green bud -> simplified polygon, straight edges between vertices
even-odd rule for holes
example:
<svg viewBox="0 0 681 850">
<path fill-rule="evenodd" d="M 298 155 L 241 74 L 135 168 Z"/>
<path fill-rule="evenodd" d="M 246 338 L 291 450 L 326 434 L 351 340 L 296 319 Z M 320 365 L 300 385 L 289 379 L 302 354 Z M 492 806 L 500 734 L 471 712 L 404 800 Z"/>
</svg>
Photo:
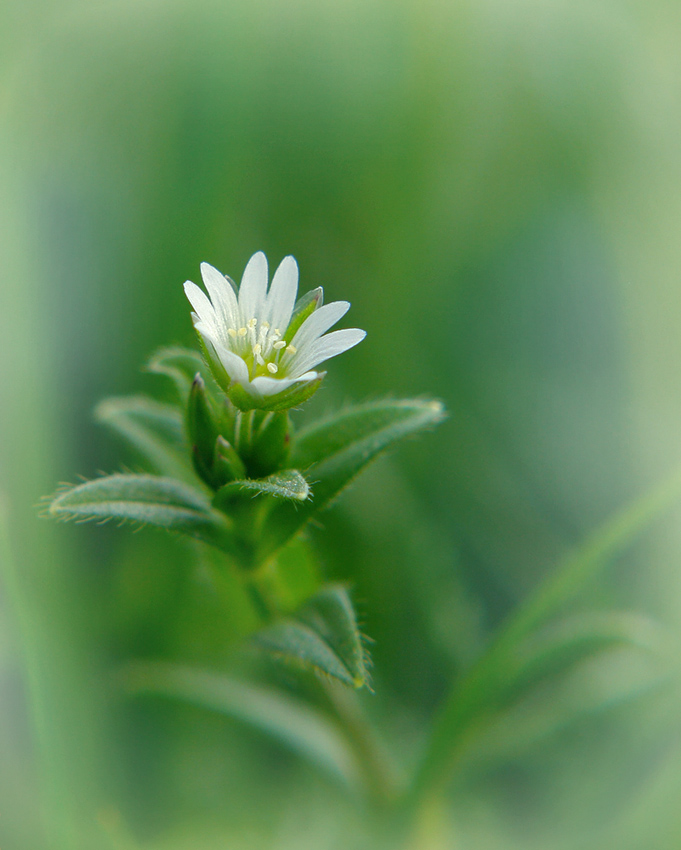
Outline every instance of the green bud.
<svg viewBox="0 0 681 850">
<path fill-rule="evenodd" d="M 291 437 L 291 428 L 288 413 L 286 411 L 268 414 L 264 418 L 260 427 L 254 436 L 251 448 L 249 468 L 252 477 L 259 478 L 267 476 L 284 467 L 289 453 Z"/>
<path fill-rule="evenodd" d="M 211 404 L 207 394 L 205 384 L 200 374 L 197 372 L 191 387 L 188 400 L 186 421 L 189 440 L 192 450 L 193 461 L 197 473 L 209 486 L 214 486 L 213 464 L 216 441 L 218 437 L 218 428 Z"/>
<path fill-rule="evenodd" d="M 244 463 L 231 444 L 219 434 L 215 443 L 214 451 L 213 470 L 216 489 L 233 480 L 243 479 L 246 475 Z"/>
</svg>

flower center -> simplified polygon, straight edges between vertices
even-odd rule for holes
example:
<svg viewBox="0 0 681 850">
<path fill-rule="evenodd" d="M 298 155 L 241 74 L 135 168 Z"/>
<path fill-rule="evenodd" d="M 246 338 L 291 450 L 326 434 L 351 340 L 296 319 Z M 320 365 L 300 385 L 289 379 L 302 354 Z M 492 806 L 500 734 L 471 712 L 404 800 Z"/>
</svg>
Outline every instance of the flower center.
<svg viewBox="0 0 681 850">
<path fill-rule="evenodd" d="M 276 376 L 283 377 L 286 370 L 286 363 L 280 362 L 286 354 L 291 355 L 296 353 L 295 347 L 287 343 L 278 328 L 271 328 L 270 323 L 266 321 L 259 323 L 257 318 L 253 317 L 249 319 L 244 327 L 228 329 L 229 343 L 231 350 L 242 358 L 248 366 L 251 380 L 259 376 Z"/>
</svg>

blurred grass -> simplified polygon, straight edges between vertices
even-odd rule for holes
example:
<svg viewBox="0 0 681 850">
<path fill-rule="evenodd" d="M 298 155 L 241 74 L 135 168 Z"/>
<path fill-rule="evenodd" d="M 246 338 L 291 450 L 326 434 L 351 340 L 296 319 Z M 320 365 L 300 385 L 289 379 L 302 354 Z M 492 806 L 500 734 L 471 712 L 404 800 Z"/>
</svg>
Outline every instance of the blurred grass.
<svg viewBox="0 0 681 850">
<path fill-rule="evenodd" d="M 376 693 L 367 709 L 410 762 L 453 675 L 467 668 L 498 624 L 558 560 L 622 504 L 679 464 L 679 351 L 680 17 L 677 4 L 540 0 L 464 3 L 149 2 L 69 3 L 6 3 L 0 28 L 0 244 L 4 308 L 0 313 L 0 474 L 16 568 L 0 585 L 0 778 L 2 847 L 125 847 L 125 822 L 142 846 L 235 846 L 348 846 L 347 820 L 358 846 L 371 846 L 365 827 L 333 790 L 262 739 L 192 709 L 151 704 L 114 712 L 106 696 L 107 673 L 116 662 L 143 656 L 226 659 L 221 612 L 206 577 L 193 574 L 190 557 L 173 540 L 106 529 L 54 528 L 36 519 L 35 503 L 60 480 L 119 466 L 118 446 L 93 423 L 90 412 L 100 397 L 163 386 L 138 368 L 158 345 L 193 342 L 181 285 L 205 259 L 238 278 L 249 255 L 262 247 L 273 265 L 287 252 L 298 257 L 303 288 L 324 284 L 328 298 L 349 298 L 351 323 L 369 330 L 367 341 L 334 364 L 316 410 L 367 396 L 427 394 L 443 397 L 453 417 L 444 428 L 371 471 L 313 536 L 328 575 L 354 582 L 368 633 L 375 637 Z M 453 812 L 462 848 L 676 848 L 681 834 L 674 802 L 681 772 L 674 762 L 678 730 L 672 698 L 581 723 L 457 787 Z M 678 515 L 664 523 L 578 601 L 584 609 L 635 607 L 659 618 L 675 634 L 681 601 Z M 313 824 L 308 839 L 296 813 L 307 807 Z M 268 822 L 254 827 L 256 802 L 268 806 Z"/>
</svg>

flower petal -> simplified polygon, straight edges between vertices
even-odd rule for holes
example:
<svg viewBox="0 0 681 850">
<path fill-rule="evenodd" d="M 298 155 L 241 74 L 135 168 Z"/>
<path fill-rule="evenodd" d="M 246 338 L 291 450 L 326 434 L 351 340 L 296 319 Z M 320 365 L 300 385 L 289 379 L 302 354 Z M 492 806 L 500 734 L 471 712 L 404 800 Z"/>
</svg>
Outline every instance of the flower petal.
<svg viewBox="0 0 681 850">
<path fill-rule="evenodd" d="M 241 357 L 226 348 L 218 342 L 211 340 L 222 365 L 232 381 L 242 384 L 243 387 L 249 383 L 249 374 L 247 365 Z"/>
<path fill-rule="evenodd" d="M 291 343 L 302 356 L 302 349 L 321 336 L 343 317 L 350 307 L 350 303 L 345 301 L 338 301 L 324 305 L 311 314 L 302 324 Z"/>
<path fill-rule="evenodd" d="M 231 381 L 238 382 L 242 384 L 249 382 L 249 374 L 247 365 L 241 357 L 228 349 L 221 343 L 217 335 L 211 332 L 211 328 L 206 328 L 203 323 L 197 323 L 194 328 L 213 348 L 217 357 L 227 373 Z"/>
<path fill-rule="evenodd" d="M 287 256 L 282 260 L 275 273 L 270 288 L 264 312 L 261 321 L 267 320 L 272 328 L 279 329 L 283 336 L 290 321 L 296 299 L 299 273 L 297 264 L 293 256 Z"/>
<path fill-rule="evenodd" d="M 264 252 L 258 252 L 250 258 L 243 275 L 240 286 L 238 300 L 241 317 L 241 326 L 245 325 L 250 319 L 255 317 L 259 318 L 263 312 L 266 299 L 268 279 L 268 267 Z"/>
<path fill-rule="evenodd" d="M 206 295 L 197 285 L 190 281 L 186 281 L 184 285 L 184 291 L 193 308 L 203 324 L 207 327 L 217 330 L 217 325 L 214 307 Z"/>
<path fill-rule="evenodd" d="M 353 328 L 335 331 L 316 340 L 308 347 L 304 351 L 301 356 L 296 356 L 290 367 L 289 371 L 301 373 L 306 371 L 332 357 L 342 353 L 362 341 L 366 335 L 365 331 Z"/>
<path fill-rule="evenodd" d="M 308 382 L 314 380 L 318 377 L 318 372 L 310 371 L 296 378 L 284 378 L 280 379 L 263 376 L 257 377 L 250 383 L 262 397 L 276 394 L 285 390 L 296 383 Z"/>
<path fill-rule="evenodd" d="M 224 336 L 229 328 L 237 328 L 239 324 L 239 315 L 237 298 L 231 285 L 219 271 L 209 264 L 204 262 L 201 266 L 201 272 L 204 284 L 210 295 L 211 300 L 214 306 L 217 318 L 217 323 Z"/>
</svg>

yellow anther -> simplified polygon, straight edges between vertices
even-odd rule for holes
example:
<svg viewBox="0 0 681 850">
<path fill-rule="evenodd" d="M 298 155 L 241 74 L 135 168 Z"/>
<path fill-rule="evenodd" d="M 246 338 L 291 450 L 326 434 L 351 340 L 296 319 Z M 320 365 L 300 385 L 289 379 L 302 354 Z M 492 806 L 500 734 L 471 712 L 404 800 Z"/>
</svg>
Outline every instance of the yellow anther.
<svg viewBox="0 0 681 850">
<path fill-rule="evenodd" d="M 289 344 L 286 349 L 286 353 L 288 353 L 292 355 L 296 353 L 297 353 L 297 349 L 294 345 Z"/>
<path fill-rule="evenodd" d="M 261 353 L 262 349 L 261 343 L 257 343 L 253 348 L 253 354 L 257 356 Z"/>
<path fill-rule="evenodd" d="M 274 349 L 279 350 L 285 347 L 287 343 L 283 340 L 281 340 L 274 343 L 273 346 Z"/>
<path fill-rule="evenodd" d="M 251 318 L 247 323 L 247 327 L 251 329 L 255 328 L 257 324 L 257 318 Z"/>
<path fill-rule="evenodd" d="M 267 368 L 270 373 L 275 374 L 278 370 L 278 366 L 274 363 L 269 362 L 271 363 L 267 363 Z"/>
<path fill-rule="evenodd" d="M 236 338 L 237 334 L 237 331 L 233 328 L 229 328 L 228 331 L 229 336 L 233 338 Z"/>
<path fill-rule="evenodd" d="M 242 337 L 246 335 L 247 333 L 247 328 L 245 327 L 240 327 L 238 331 L 238 336 Z"/>
<path fill-rule="evenodd" d="M 265 329 L 266 330 L 268 330 L 270 326 L 270 323 L 267 321 L 263 321 L 261 325 L 261 327 Z"/>
</svg>

